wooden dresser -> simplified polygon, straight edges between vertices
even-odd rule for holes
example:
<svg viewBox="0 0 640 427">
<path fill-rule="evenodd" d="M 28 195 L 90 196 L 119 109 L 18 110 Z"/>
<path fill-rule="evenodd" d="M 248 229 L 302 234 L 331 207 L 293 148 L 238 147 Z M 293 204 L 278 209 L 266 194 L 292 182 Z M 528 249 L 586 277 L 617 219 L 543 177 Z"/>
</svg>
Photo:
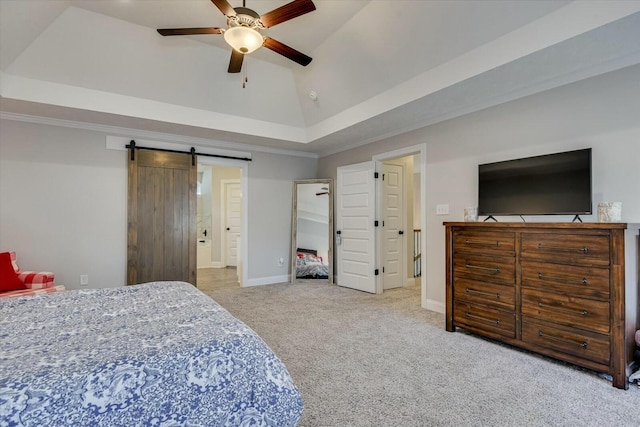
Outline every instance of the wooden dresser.
<svg viewBox="0 0 640 427">
<path fill-rule="evenodd" d="M 627 376 L 632 346 L 626 335 L 636 327 L 637 309 L 626 310 L 625 289 L 637 307 L 637 281 L 625 283 L 625 230 L 628 224 L 616 223 L 446 223 L 446 228 L 447 295 L 446 306 L 446 329 L 453 332 L 459 327 L 506 343 L 612 375 L 615 388 L 628 388 Z"/>
</svg>

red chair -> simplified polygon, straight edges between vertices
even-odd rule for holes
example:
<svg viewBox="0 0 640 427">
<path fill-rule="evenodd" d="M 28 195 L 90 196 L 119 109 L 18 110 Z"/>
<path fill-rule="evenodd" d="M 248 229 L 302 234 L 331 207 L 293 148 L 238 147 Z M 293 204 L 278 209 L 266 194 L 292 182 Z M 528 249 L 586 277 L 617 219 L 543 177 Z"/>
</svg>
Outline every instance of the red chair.
<svg viewBox="0 0 640 427">
<path fill-rule="evenodd" d="M 635 353 L 634 354 L 636 362 L 640 365 L 640 330 L 637 330 L 635 335 L 636 349 Z M 634 374 L 629 377 L 629 381 L 631 382 L 638 381 L 638 385 L 640 385 L 640 369 L 638 369 Z"/>
<path fill-rule="evenodd" d="M 21 271 L 17 263 L 16 252 L 9 252 L 12 266 L 19 280 L 23 284 L 23 289 L 12 290 L 3 292 L 0 293 L 0 298 L 30 295 L 35 295 L 55 292 L 64 291 L 65 289 L 64 285 L 54 285 L 54 273 L 50 272 Z"/>
</svg>

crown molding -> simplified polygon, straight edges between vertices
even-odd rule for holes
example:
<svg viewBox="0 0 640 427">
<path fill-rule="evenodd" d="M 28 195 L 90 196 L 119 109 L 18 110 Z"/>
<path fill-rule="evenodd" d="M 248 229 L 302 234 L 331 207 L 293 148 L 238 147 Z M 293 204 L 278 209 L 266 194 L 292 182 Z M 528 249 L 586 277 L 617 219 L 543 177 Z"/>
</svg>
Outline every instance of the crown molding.
<svg viewBox="0 0 640 427">
<path fill-rule="evenodd" d="M 191 137 L 182 135 L 150 131 L 84 122 L 15 113 L 0 111 L 0 119 L 47 125 L 100 132 L 111 135 L 119 135 L 134 139 L 142 139 L 163 141 L 189 145 L 194 145 L 225 149 L 259 152 L 282 155 L 310 158 L 319 158 L 318 154 L 300 151 L 280 149 L 249 144 L 237 143 L 201 138 Z"/>
</svg>

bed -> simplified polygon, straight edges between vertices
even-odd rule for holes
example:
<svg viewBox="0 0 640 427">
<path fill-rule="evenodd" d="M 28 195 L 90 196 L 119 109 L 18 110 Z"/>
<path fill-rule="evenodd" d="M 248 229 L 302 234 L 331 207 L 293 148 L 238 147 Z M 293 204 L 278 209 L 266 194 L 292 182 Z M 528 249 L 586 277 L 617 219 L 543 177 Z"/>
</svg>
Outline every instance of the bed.
<svg viewBox="0 0 640 427">
<path fill-rule="evenodd" d="M 329 271 L 329 266 L 323 259 L 323 258 L 317 255 L 317 250 L 298 248 L 297 250 L 296 273 L 296 278 L 301 279 L 328 279 Z"/>
<path fill-rule="evenodd" d="M 93 425 L 108 426 L 241 426 L 295 426 L 304 408 L 299 392 L 283 363 L 257 334 L 214 301 L 191 285 L 183 282 L 156 282 L 147 284 L 107 289 L 76 290 L 39 296 L 0 299 L 0 424 L 23 426 Z"/>
</svg>

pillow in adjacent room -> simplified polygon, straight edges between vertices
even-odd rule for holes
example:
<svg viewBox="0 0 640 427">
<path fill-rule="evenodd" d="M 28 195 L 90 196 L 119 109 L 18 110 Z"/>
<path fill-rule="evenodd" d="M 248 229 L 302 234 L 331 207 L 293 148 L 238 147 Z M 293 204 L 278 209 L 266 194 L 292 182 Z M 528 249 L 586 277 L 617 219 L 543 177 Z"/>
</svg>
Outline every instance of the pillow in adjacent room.
<svg viewBox="0 0 640 427">
<path fill-rule="evenodd" d="M 24 284 L 20 281 L 17 274 L 14 269 L 11 261 L 11 257 L 9 252 L 2 252 L 0 255 L 0 292 L 3 292 L 17 290 L 25 288 Z"/>
</svg>

